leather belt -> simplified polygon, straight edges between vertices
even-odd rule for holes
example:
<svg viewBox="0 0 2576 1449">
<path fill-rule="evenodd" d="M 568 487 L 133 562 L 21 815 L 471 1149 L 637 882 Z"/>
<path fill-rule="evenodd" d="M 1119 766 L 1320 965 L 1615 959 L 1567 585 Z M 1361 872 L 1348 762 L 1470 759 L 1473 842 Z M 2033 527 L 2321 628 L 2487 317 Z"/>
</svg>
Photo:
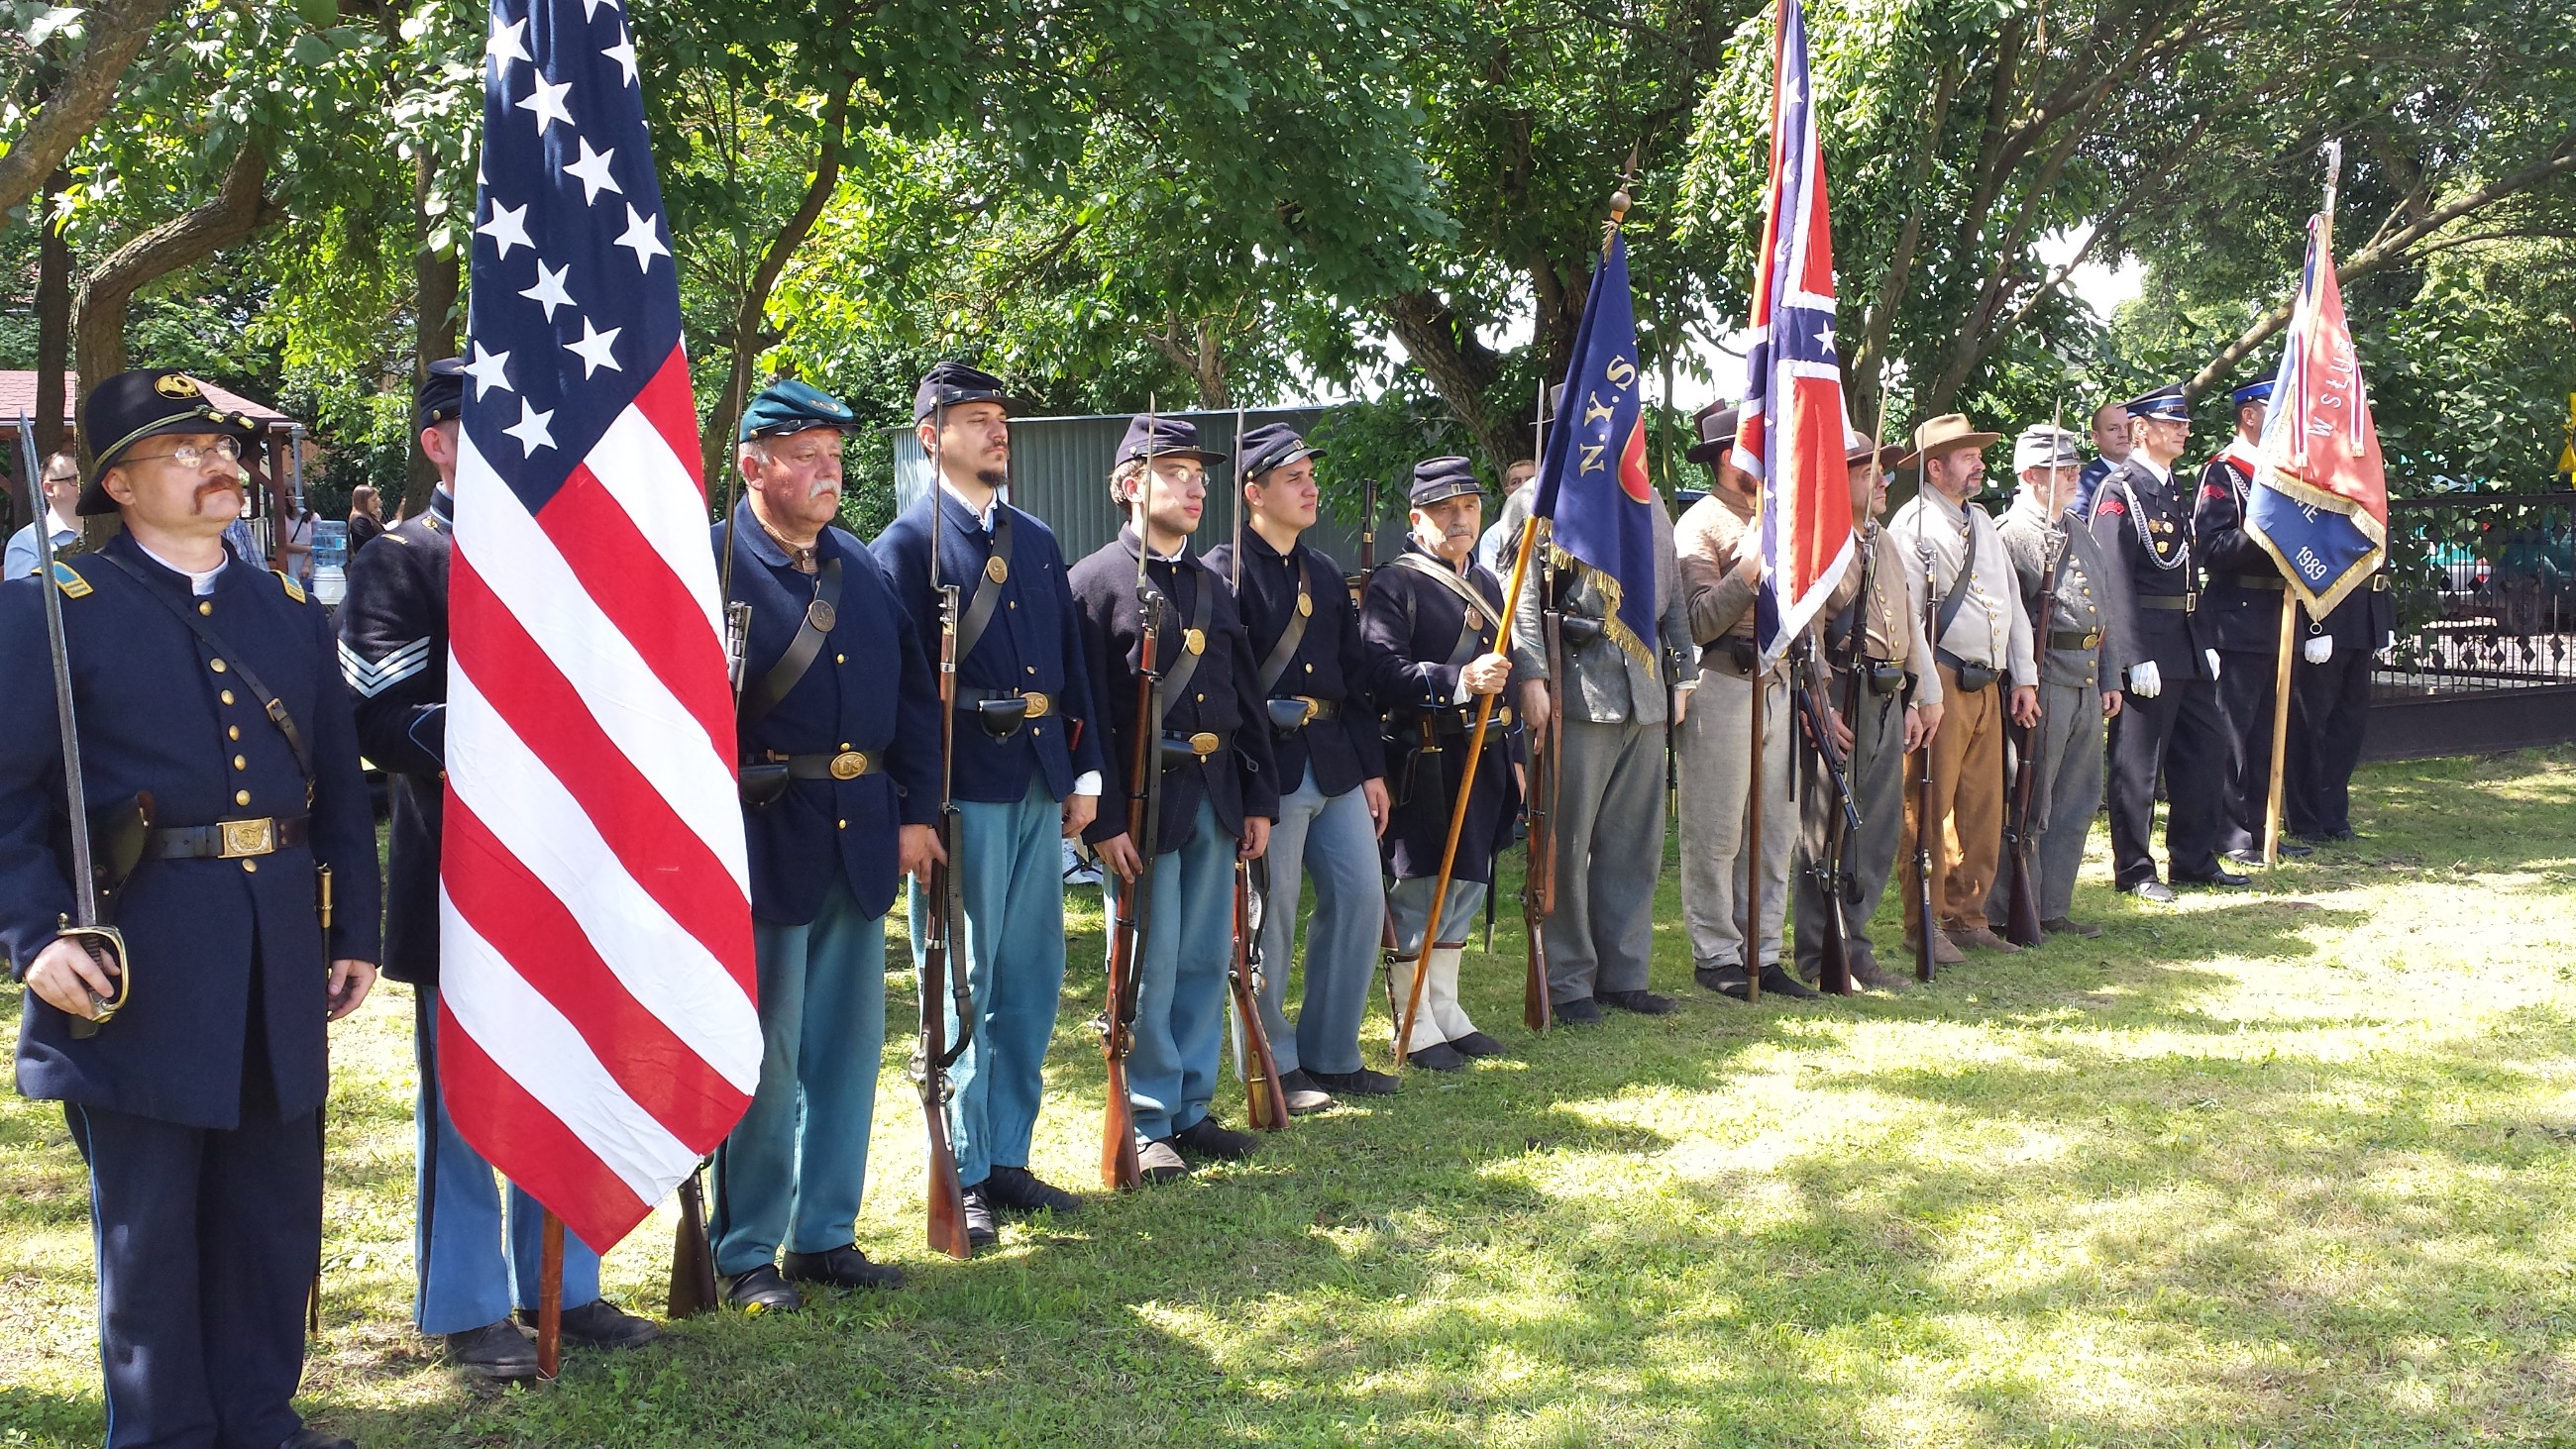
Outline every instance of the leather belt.
<svg viewBox="0 0 2576 1449">
<path fill-rule="evenodd" d="M 1897 694 L 1908 681 L 1908 674 L 1903 665 L 1895 661 L 1863 656 L 1860 661 L 1866 683 L 1872 694 L 1885 696 Z"/>
<path fill-rule="evenodd" d="M 2389 576 L 2385 574 L 2373 575 L 2371 586 L 2371 592 L 2388 592 L 2391 588 L 2391 581 Z"/>
<path fill-rule="evenodd" d="M 1701 647 L 1700 658 L 1703 667 L 1712 667 L 1739 679 L 1751 679 L 1758 659 L 1755 645 L 1750 639 L 1729 635 L 1709 642 Z"/>
<path fill-rule="evenodd" d="M 2174 611 L 2188 613 L 2196 611 L 2197 593 L 2187 593 L 2182 595 L 2142 594 L 2135 599 L 2136 606 L 2144 609 Z"/>
<path fill-rule="evenodd" d="M 2252 575 L 2240 574 L 2232 576 L 2232 582 L 2244 588 L 2273 591 L 2281 591 L 2285 586 L 2284 580 L 2279 575 Z"/>
<path fill-rule="evenodd" d="M 796 780 L 849 780 L 883 772 L 882 756 L 862 751 L 850 750 L 787 755 L 766 751 L 762 763 L 785 764 L 789 778 Z"/>
<path fill-rule="evenodd" d="M 1056 711 L 1055 697 L 1041 691 L 1018 691 L 961 687 L 956 690 L 957 707 L 972 714 L 978 704 L 991 701 L 1020 700 L 1028 704 L 1025 719 L 1044 719 Z"/>
<path fill-rule="evenodd" d="M 1472 704 L 1439 710 L 1433 715 L 1438 733 L 1464 735 L 1473 731 L 1475 720 L 1476 706 Z M 1488 729 L 1508 727 L 1513 723 L 1513 712 L 1510 706 L 1497 704 L 1488 723 Z"/>
<path fill-rule="evenodd" d="M 309 816 L 222 821 L 208 826 L 154 829 L 148 838 L 146 856 L 158 859 L 210 858 L 215 859 L 237 859 L 263 856 L 305 844 L 308 838 Z"/>
<path fill-rule="evenodd" d="M 2051 630 L 2048 635 L 2047 644 L 2050 649 L 2090 650 L 2098 646 L 2102 638 L 2102 632 L 2097 629 L 2084 631 L 2064 630 Z"/>
<path fill-rule="evenodd" d="M 1306 706 L 1306 714 L 1302 724 L 1308 724 L 1331 721 L 1341 716 L 1343 701 L 1299 695 L 1286 697 L 1302 703 Z"/>
<path fill-rule="evenodd" d="M 1231 739 L 1233 732 L 1229 731 L 1202 731 L 1187 735 L 1168 734 L 1163 737 L 1166 752 L 1190 754 L 1203 761 L 1217 754 L 1224 749 Z"/>
</svg>

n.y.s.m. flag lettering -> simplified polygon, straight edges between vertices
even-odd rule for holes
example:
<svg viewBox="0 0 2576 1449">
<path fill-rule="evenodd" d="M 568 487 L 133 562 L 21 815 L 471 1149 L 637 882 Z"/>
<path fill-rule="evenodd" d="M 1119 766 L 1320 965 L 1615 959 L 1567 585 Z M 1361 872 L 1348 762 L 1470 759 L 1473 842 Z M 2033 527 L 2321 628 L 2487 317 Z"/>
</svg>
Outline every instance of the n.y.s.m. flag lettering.
<svg viewBox="0 0 2576 1449">
<path fill-rule="evenodd" d="M 1649 668 L 1656 658 L 1655 534 L 1650 510 L 1662 507 L 1648 477 L 1634 312 L 1624 237 L 1614 225 L 1590 286 L 1565 383 L 1564 420 L 1549 438 L 1533 502 L 1533 516 L 1550 520 L 1551 545 L 1562 564 L 1583 571 L 1596 582 L 1611 606 L 1605 632 Z"/>
<path fill-rule="evenodd" d="M 1834 333 L 1836 298 L 1827 198 L 1800 0 L 1777 0 L 1772 144 L 1763 244 L 1754 281 L 1746 385 L 1733 461 L 1760 484 L 1759 543 L 1766 571 L 1756 601 L 1756 643 L 1766 667 L 1807 626 L 1834 588 L 1854 551 L 1845 459 L 1845 415 Z"/>
<path fill-rule="evenodd" d="M 2376 572 L 2385 554 L 2387 499 L 2383 458 L 2340 293 L 2332 255 L 2331 213 L 2311 218 L 2305 262 L 2286 344 L 2260 441 L 2261 464 L 2248 499 L 2247 531 L 2275 560 L 2312 615 L 2322 616 Z"/>
<path fill-rule="evenodd" d="M 757 1082 L 760 1059 L 744 836 L 733 771 L 735 729 L 674 267 L 647 135 L 631 31 L 618 0 L 497 0 L 491 7 L 478 207 L 471 263 L 469 378 L 460 438 L 451 580 L 438 1054 L 445 1103 L 465 1140 L 599 1250 L 621 1239 L 739 1119 Z"/>
</svg>

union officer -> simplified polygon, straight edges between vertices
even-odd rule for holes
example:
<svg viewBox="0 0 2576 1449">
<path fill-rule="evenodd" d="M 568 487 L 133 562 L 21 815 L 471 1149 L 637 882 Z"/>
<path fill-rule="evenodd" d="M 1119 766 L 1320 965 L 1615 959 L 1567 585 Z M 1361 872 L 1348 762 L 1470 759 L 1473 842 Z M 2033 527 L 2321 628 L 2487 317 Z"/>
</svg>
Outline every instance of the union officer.
<svg viewBox="0 0 2576 1449">
<path fill-rule="evenodd" d="M 322 1210 L 320 1111 L 328 1091 L 325 1023 L 357 1009 L 376 976 L 379 890 L 371 815 L 327 616 L 295 585 L 231 554 L 222 533 L 245 505 L 240 450 L 257 435 L 248 419 L 212 408 L 193 381 L 176 371 L 138 369 L 101 379 L 83 400 L 80 433 L 91 455 L 77 511 L 120 516 L 123 531 L 100 550 L 39 578 L 0 583 L 0 940 L 28 993 L 17 1059 L 18 1086 L 30 1097 L 63 1100 L 70 1133 L 90 1170 L 109 1446 L 230 1445 L 322 1449 L 350 1443 L 305 1426 L 291 1405 L 303 1365 L 305 1304 L 319 1266 Z M 111 885 L 104 898 L 128 947 L 121 965 L 103 963 L 62 931 L 73 908 L 63 756 L 41 589 L 59 591 L 83 777 Z M 105 1023 L 89 1023 L 99 998 L 122 1003 Z"/>
<path fill-rule="evenodd" d="M 1183 419 L 1134 418 L 1117 454 L 1109 490 L 1130 521 L 1119 537 L 1076 564 L 1071 582 L 1104 722 L 1108 776 L 1122 801 L 1144 785 L 1129 778 L 1140 733 L 1147 739 L 1147 769 L 1161 769 L 1155 857 L 1145 862 L 1122 809 L 1096 818 L 1086 835 L 1113 876 L 1110 904 L 1147 869 L 1155 870 L 1152 918 L 1146 922 L 1127 1081 L 1145 1181 L 1166 1181 L 1187 1173 L 1190 1159 L 1239 1159 L 1252 1154 L 1255 1138 L 1221 1127 L 1209 1110 L 1218 1074 L 1230 940 L 1233 861 L 1260 859 L 1279 810 L 1275 759 L 1250 644 L 1231 594 L 1205 562 L 1188 556 L 1186 541 L 1204 513 L 1205 465 L 1225 457 L 1199 447 L 1196 427 Z M 1142 630 L 1137 585 L 1141 550 L 1145 581 L 1168 602 L 1156 661 L 1163 674 L 1161 720 L 1140 720 L 1136 708 Z"/>
<path fill-rule="evenodd" d="M 341 677 L 353 698 L 358 742 L 364 755 L 389 773 L 390 800 L 385 976 L 414 986 L 416 1085 L 415 1322 L 421 1332 L 441 1338 L 444 1359 L 471 1377 L 500 1383 L 536 1377 L 535 1348 L 520 1324 L 536 1319 L 544 1208 L 523 1190 L 510 1186 L 506 1206 L 493 1169 L 457 1131 L 447 1111 L 438 1066 L 440 859 L 448 650 L 447 605 L 461 408 L 466 375 L 460 358 L 434 361 L 415 396 L 415 433 L 440 479 L 427 511 L 395 525 L 347 564 L 347 594 L 338 615 Z M 659 1336 L 652 1323 L 624 1313 L 600 1296 L 598 1256 L 569 1233 L 562 1244 L 563 1336 L 572 1343 L 603 1348 L 635 1347 Z"/>
<path fill-rule="evenodd" d="M 843 434 L 857 425 L 845 404 L 793 378 L 773 385 L 750 403 L 740 423 L 737 463 L 748 486 L 732 516 L 714 527 L 714 547 L 731 551 L 728 602 L 750 605 L 737 723 L 764 1050 L 758 1087 L 744 1116 L 716 1152 L 709 1238 L 727 1300 L 752 1311 L 799 1309 L 798 1281 L 864 1288 L 899 1284 L 900 1271 L 874 1262 L 854 1243 L 884 1036 L 885 918 L 901 872 L 920 874 L 943 855 L 937 842 L 939 695 L 921 640 L 874 555 L 835 522 L 841 501 Z"/>
<path fill-rule="evenodd" d="M 1393 816 L 1382 847 L 1390 876 L 1389 915 L 1399 955 L 1389 969 L 1398 1003 L 1409 1001 L 1417 968 L 1427 972 L 1406 1061 L 1431 1070 L 1457 1070 L 1472 1057 L 1505 1055 L 1503 1044 L 1477 1029 L 1458 998 L 1458 973 L 1472 918 L 1493 881 L 1495 859 L 1509 843 L 1519 803 L 1505 731 L 1513 718 L 1508 707 L 1496 707 L 1479 761 L 1446 901 L 1435 911 L 1432 896 L 1457 792 L 1472 787 L 1464 772 L 1478 696 L 1500 694 L 1514 679 L 1502 637 L 1503 585 L 1474 559 L 1482 508 L 1482 494 L 1468 459 L 1452 456 L 1417 463 L 1409 495 L 1412 532 L 1397 559 L 1372 574 L 1361 609 L 1363 635 L 1378 649 L 1374 695 L 1386 705 Z"/>
</svg>

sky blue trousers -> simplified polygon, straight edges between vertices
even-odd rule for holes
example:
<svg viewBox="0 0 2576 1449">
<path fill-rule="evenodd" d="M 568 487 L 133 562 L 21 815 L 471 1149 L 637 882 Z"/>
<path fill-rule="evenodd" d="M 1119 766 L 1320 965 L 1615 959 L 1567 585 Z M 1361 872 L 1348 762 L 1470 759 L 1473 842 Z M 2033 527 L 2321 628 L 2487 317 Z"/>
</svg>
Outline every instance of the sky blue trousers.
<svg viewBox="0 0 2576 1449">
<path fill-rule="evenodd" d="M 1232 941 L 1232 887 L 1236 840 L 1219 826 L 1211 807 L 1203 799 L 1189 843 L 1156 856 L 1148 929 L 1144 944 L 1133 1045 L 1127 1064 L 1128 1092 L 1139 1137 L 1157 1140 L 1194 1125 L 1207 1116 L 1220 1066 Z M 1122 884 L 1112 871 L 1105 876 L 1113 913 Z"/>
<path fill-rule="evenodd" d="M 954 861 L 963 908 L 963 940 L 952 944 L 952 958 L 967 961 L 976 1021 L 972 1039 L 952 1069 L 951 1134 L 962 1186 L 981 1184 L 995 1165 L 1027 1167 L 1035 1122 L 1043 1094 L 1043 1063 L 1056 1023 L 1066 959 L 1061 844 L 1061 806 L 1034 775 L 1028 794 L 1015 804 L 959 801 L 960 819 Z M 909 887 L 911 933 L 917 970 L 925 934 L 925 896 L 917 883 Z M 958 1027 L 950 1011 L 951 1042 Z"/>
<path fill-rule="evenodd" d="M 851 1245 L 861 1201 L 885 1028 L 885 918 L 862 915 L 843 878 L 835 873 L 812 922 L 798 927 L 754 919 L 760 1017 L 764 1046 L 758 1086 L 744 1115 L 715 1154 L 709 1232 L 718 1274 L 736 1275 L 775 1261 L 779 1249 L 814 1254 Z"/>
<path fill-rule="evenodd" d="M 1362 792 L 1356 788 L 1329 798 L 1317 790 L 1311 770 L 1284 799 L 1264 858 L 1268 866 L 1269 894 L 1262 932 L 1265 985 L 1260 997 L 1266 1033 L 1281 1073 L 1304 1069 L 1340 1074 L 1362 1068 L 1358 1037 L 1377 964 L 1386 906 L 1375 832 Z M 1293 1032 L 1283 1015 L 1286 986 L 1293 965 L 1301 884 L 1308 874 L 1314 879 L 1317 906 L 1307 922 L 1302 1007 Z"/>
</svg>

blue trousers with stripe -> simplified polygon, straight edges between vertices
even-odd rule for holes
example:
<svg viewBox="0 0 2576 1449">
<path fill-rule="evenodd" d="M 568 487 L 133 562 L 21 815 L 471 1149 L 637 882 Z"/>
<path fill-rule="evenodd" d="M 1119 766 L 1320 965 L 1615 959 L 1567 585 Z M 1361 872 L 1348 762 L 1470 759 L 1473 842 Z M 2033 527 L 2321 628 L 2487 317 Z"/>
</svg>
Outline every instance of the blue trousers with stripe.
<svg viewBox="0 0 2576 1449">
<path fill-rule="evenodd" d="M 273 1449 L 302 1428 L 291 1402 L 302 1374 L 307 1296 L 319 1265 L 322 1213 L 322 1157 L 316 1113 L 281 1119 L 246 1100 L 239 1128 L 203 1129 L 72 1103 L 64 1105 L 71 1136 L 89 1167 L 99 1286 L 98 1312 L 109 1449 Z"/>
</svg>

